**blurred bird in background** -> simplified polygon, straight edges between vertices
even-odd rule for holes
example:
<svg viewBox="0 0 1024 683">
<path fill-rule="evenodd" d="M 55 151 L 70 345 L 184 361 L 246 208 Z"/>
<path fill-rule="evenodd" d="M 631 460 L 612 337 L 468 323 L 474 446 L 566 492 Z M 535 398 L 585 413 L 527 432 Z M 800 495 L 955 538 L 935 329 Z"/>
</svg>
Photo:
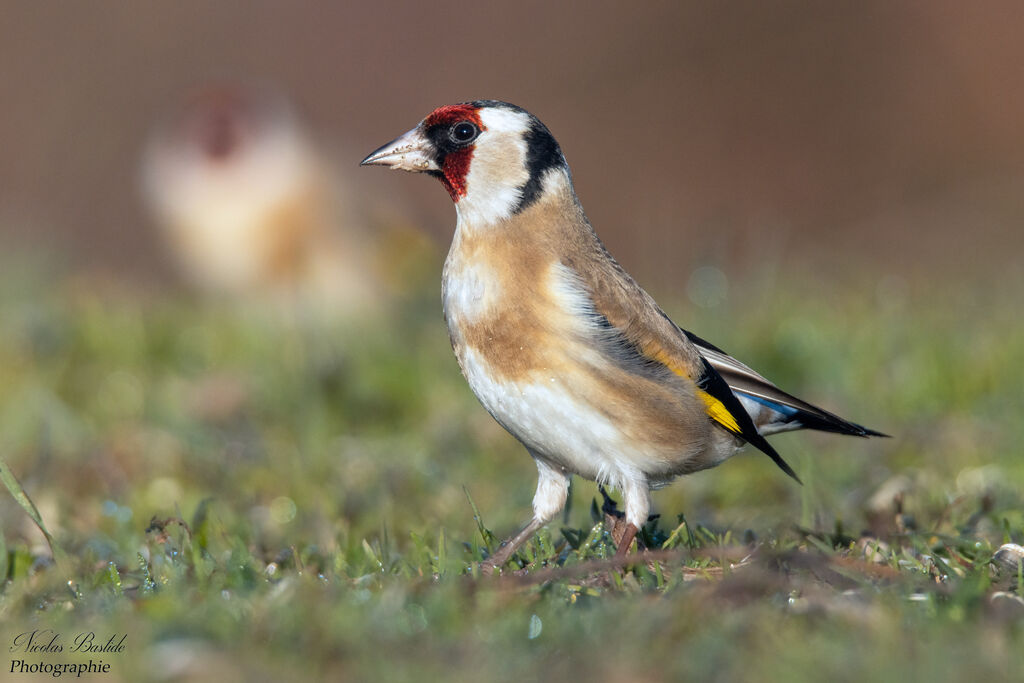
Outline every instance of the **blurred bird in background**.
<svg viewBox="0 0 1024 683">
<path fill-rule="evenodd" d="M 341 315 L 362 313 L 379 308 L 383 300 L 402 286 L 402 273 L 385 272 L 390 248 L 426 254 L 426 238 L 410 236 L 399 217 L 374 215 L 367 200 L 342 179 L 322 146 L 310 135 L 286 97 L 270 87 L 234 83 L 204 87 L 189 95 L 182 105 L 156 127 L 145 148 L 141 173 L 145 199 L 184 278 L 196 289 L 211 296 Z"/>
</svg>

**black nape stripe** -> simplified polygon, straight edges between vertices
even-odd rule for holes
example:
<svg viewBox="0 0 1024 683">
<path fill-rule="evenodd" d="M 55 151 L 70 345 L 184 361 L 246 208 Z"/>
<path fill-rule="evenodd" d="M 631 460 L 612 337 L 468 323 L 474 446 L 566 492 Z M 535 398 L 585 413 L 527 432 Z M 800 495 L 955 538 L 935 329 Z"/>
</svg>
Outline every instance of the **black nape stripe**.
<svg viewBox="0 0 1024 683">
<path fill-rule="evenodd" d="M 531 127 L 525 138 L 527 145 L 527 160 L 528 180 L 521 188 L 521 199 L 512 213 L 519 213 L 537 200 L 542 192 L 542 182 L 544 175 L 549 169 L 567 165 L 557 142 L 545 126 L 535 117 L 531 117 Z"/>
</svg>

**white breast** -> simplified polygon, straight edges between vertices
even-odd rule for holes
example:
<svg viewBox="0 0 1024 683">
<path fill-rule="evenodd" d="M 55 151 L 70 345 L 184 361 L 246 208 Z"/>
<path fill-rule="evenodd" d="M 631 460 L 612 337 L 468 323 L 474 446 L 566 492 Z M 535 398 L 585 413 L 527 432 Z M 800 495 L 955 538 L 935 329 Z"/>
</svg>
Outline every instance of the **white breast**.
<svg viewBox="0 0 1024 683">
<path fill-rule="evenodd" d="M 473 349 L 465 348 L 460 359 L 463 372 L 474 393 L 488 411 L 513 435 L 526 445 L 534 454 L 567 471 L 617 487 L 627 480 L 644 479 L 641 468 L 632 460 L 640 454 L 624 441 L 622 433 L 615 425 L 584 401 L 580 400 L 565 384 L 565 378 L 551 376 L 530 382 L 497 380 L 484 359 Z"/>
</svg>

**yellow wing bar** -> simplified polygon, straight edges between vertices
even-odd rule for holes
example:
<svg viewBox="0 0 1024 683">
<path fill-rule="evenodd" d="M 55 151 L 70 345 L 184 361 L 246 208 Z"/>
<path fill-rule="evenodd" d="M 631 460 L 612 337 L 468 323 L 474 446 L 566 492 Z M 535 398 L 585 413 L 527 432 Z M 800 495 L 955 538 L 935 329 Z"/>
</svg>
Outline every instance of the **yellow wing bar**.
<svg viewBox="0 0 1024 683">
<path fill-rule="evenodd" d="M 735 434 L 742 434 L 742 430 L 734 416 L 722 402 L 704 390 L 698 388 L 697 393 L 706 406 L 707 414 L 714 420 Z M 692 381 L 693 377 L 688 371 L 660 348 L 654 348 L 650 354 L 655 360 L 664 365 L 676 374 Z"/>
<path fill-rule="evenodd" d="M 702 390 L 697 390 L 698 395 L 706 405 L 707 414 L 714 420 L 730 431 L 736 434 L 741 434 L 742 430 L 734 417 L 722 402 L 710 394 Z"/>
</svg>

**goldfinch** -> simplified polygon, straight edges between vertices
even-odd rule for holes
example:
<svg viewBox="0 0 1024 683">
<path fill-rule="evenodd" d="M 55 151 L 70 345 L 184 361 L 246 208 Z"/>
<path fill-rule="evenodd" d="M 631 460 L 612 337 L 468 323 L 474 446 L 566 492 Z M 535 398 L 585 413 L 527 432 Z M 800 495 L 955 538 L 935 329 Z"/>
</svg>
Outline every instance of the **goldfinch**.
<svg viewBox="0 0 1024 683">
<path fill-rule="evenodd" d="M 208 86 L 195 92 L 153 132 L 144 151 L 142 167 L 143 194 L 183 275 L 198 291 L 217 296 L 286 304 L 327 304 L 334 311 L 359 311 L 373 302 L 376 285 L 365 227 L 352 207 L 354 203 L 285 97 L 269 88 L 235 83 Z"/>
<path fill-rule="evenodd" d="M 470 387 L 490 414 L 528 449 L 540 473 L 530 522 L 486 560 L 484 570 L 500 568 L 525 541 L 564 507 L 572 474 L 617 488 L 623 497 L 626 528 L 616 554 L 624 557 L 650 509 L 650 490 L 667 484 L 676 477 L 719 465 L 747 442 L 768 455 L 786 474 L 800 479 L 764 437 L 771 433 L 806 428 L 860 436 L 882 436 L 790 395 L 720 349 L 675 325 L 656 303 L 610 255 L 591 226 L 574 191 L 569 167 L 555 138 L 537 118 L 517 106 L 497 101 L 477 101 L 438 108 L 410 131 L 368 155 L 361 163 L 426 173 L 439 179 L 455 203 L 457 218 L 454 236 L 443 270 L 443 308 L 454 353 Z"/>
</svg>

